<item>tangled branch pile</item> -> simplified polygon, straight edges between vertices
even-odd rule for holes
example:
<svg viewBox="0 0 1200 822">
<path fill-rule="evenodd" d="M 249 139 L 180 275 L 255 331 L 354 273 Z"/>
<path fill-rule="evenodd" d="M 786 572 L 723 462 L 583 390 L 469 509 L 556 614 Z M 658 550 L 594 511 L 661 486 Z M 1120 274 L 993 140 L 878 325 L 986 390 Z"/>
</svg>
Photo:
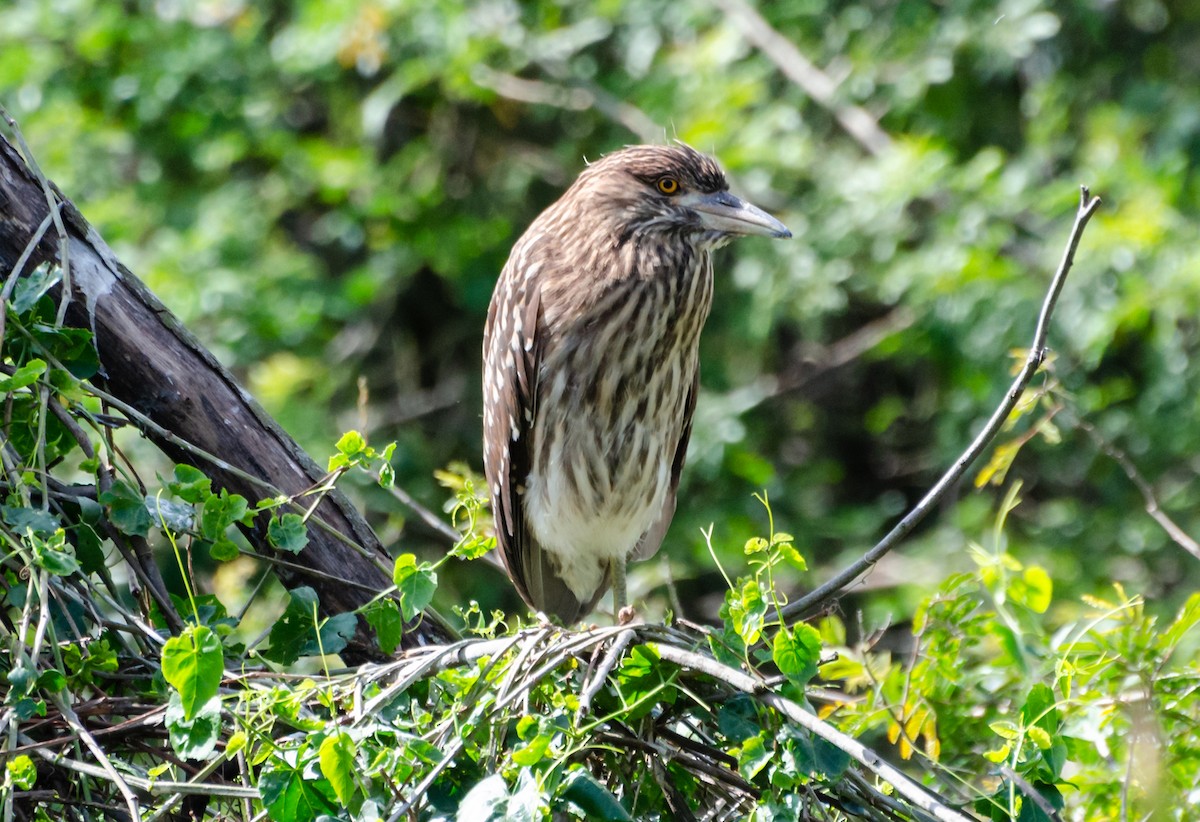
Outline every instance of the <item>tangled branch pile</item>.
<svg viewBox="0 0 1200 822">
<path fill-rule="evenodd" d="M 711 640 L 692 630 L 647 626 L 569 632 L 548 626 L 409 652 L 395 662 L 309 676 L 285 673 L 253 653 L 240 656 L 218 638 L 232 621 L 212 597 L 199 597 L 192 627 L 175 639 L 146 620 L 97 574 L 84 574 L 66 546 L 32 531 L 5 562 L 11 580 L 23 561 L 23 607 L 15 632 L 33 637 L 28 646 L 6 640 L 23 651 L 9 672 L 14 694 L 7 712 L 9 762 L 32 761 L 13 773 L 37 788 L 14 791 L 7 808 L 19 818 L 254 818 L 262 810 L 272 819 L 372 818 L 540 818 L 549 810 L 590 819 L 656 818 L 742 819 L 759 806 L 782 818 L 920 819 L 916 806 L 941 819 L 965 819 L 800 706 L 804 691 L 784 677 L 752 677 L 719 662 L 703 648 Z M 297 642 L 321 644 L 324 625 L 317 619 Z M 759 772 L 769 773 L 771 797 L 763 790 Z"/>
</svg>

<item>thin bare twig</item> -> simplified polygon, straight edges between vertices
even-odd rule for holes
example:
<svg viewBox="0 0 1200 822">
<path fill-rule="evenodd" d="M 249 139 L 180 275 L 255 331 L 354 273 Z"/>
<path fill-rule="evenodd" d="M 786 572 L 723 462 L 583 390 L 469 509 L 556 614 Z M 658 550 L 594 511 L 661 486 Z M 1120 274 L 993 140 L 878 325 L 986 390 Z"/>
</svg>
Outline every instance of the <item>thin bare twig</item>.
<svg viewBox="0 0 1200 822">
<path fill-rule="evenodd" d="M 633 629 L 625 629 L 615 640 L 607 652 L 605 657 L 596 670 L 591 680 L 587 685 L 580 699 L 576 715 L 578 721 L 590 711 L 592 701 L 604 685 L 610 673 L 623 656 L 625 650 L 633 639 L 635 635 Z"/>
<path fill-rule="evenodd" d="M 56 694 L 51 697 L 61 715 L 74 732 L 77 738 L 81 739 L 99 763 L 105 776 L 110 779 L 122 796 L 130 813 L 130 819 L 136 820 L 141 818 L 138 802 L 126 780 L 117 771 L 103 749 L 84 725 L 71 707 L 61 695 Z"/>
<path fill-rule="evenodd" d="M 830 112 L 840 125 L 864 150 L 873 155 L 881 154 L 893 145 L 891 138 L 878 124 L 872 115 L 859 106 L 839 102 L 836 98 L 837 83 L 805 57 L 793 44 L 777 31 L 751 6 L 743 0 L 713 0 L 714 5 L 720 8 L 749 41 L 766 55 L 786 77 L 798 86 L 817 103 Z"/>
<path fill-rule="evenodd" d="M 187 783 L 180 783 L 187 786 L 198 785 L 209 787 L 211 786 L 203 781 L 221 768 L 225 763 L 224 757 L 217 756 L 196 773 Z M 145 818 L 145 822 L 153 822 L 170 814 L 178 803 L 183 800 L 186 794 L 182 790 L 170 795 L 155 812 Z M 220 795 L 219 789 L 227 786 L 215 785 L 218 790 L 213 790 L 212 795 Z M 250 798 L 241 793 L 240 798 L 245 799 Z"/>
<path fill-rule="evenodd" d="M 62 218 L 59 199 L 47 178 L 42 171 L 15 120 L 4 107 L 0 105 L 0 116 L 8 126 L 12 135 L 17 142 L 28 166 L 41 188 L 46 199 L 49 211 L 48 216 L 52 221 L 59 239 L 58 248 L 59 265 L 62 275 L 62 295 L 56 318 L 56 326 L 62 327 L 67 307 L 71 299 L 71 274 L 68 236 Z"/>
<path fill-rule="evenodd" d="M 514 686 L 518 677 L 526 667 L 526 662 L 540 644 L 548 639 L 553 627 L 548 625 L 537 627 L 530 636 L 529 640 L 520 643 L 520 651 L 508 666 L 507 674 L 496 689 L 496 696 L 498 700 L 504 699 Z"/>
<path fill-rule="evenodd" d="M 1183 530 L 1160 506 L 1153 488 L 1126 453 L 1106 438 L 1092 424 L 1081 418 L 1077 418 L 1075 425 L 1087 435 L 1103 453 L 1115 461 L 1142 496 L 1146 512 L 1158 523 L 1173 541 L 1196 558 L 1200 560 L 1200 544 Z"/>
<path fill-rule="evenodd" d="M 257 787 L 245 787 L 234 785 L 216 785 L 210 782 L 206 783 L 182 782 L 160 779 L 149 779 L 125 773 L 123 780 L 129 785 L 152 795 L 164 795 L 178 792 L 179 793 L 254 799 L 261 799 Z M 105 768 L 78 761 L 38 747 L 30 749 L 53 766 L 61 766 L 87 776 L 103 778 L 109 776 Z M 33 741 L 23 735 L 22 742 L 27 744 Z M 133 819 L 141 819 L 139 815 Z"/>
<path fill-rule="evenodd" d="M 752 784 L 747 782 L 736 770 L 712 763 L 681 749 L 668 746 L 656 741 L 649 741 L 638 736 L 632 731 L 619 726 L 617 731 L 608 731 L 599 735 L 599 741 L 612 743 L 623 749 L 638 749 L 655 755 L 664 762 L 674 759 L 684 762 L 691 768 L 733 788 L 756 798 L 761 792 Z"/>
<path fill-rule="evenodd" d="M 490 709 L 494 712 L 500 712 L 520 698 L 522 694 L 532 688 L 545 676 L 560 665 L 578 646 L 601 640 L 605 636 L 613 631 L 600 631 L 587 632 L 579 637 L 564 641 L 557 649 L 553 659 L 530 673 L 524 679 L 521 685 L 502 698 L 498 698 Z M 443 757 L 410 792 L 407 800 L 400 804 L 389 818 L 389 822 L 396 822 L 417 805 L 441 772 L 451 765 L 464 744 L 461 738 L 451 739 L 443 750 Z M 495 640 L 481 644 L 489 645 Z"/>
<path fill-rule="evenodd" d="M 919 502 L 889 533 L 864 555 L 818 588 L 784 607 L 781 614 L 787 619 L 810 613 L 818 606 L 835 596 L 873 566 L 915 528 L 957 483 L 973 463 L 993 441 L 1043 362 L 1046 355 L 1046 341 L 1050 319 L 1071 267 L 1084 229 L 1101 202 L 1099 197 L 1092 197 L 1086 186 L 1081 186 L 1079 207 L 1064 252 L 1043 303 L 1032 342 L 1024 365 L 987 423 L 968 447 Z"/>
<path fill-rule="evenodd" d="M 403 660 L 379 668 L 380 675 L 389 675 L 393 672 L 402 672 L 401 678 L 383 690 L 364 705 L 364 714 L 369 715 L 378 710 L 397 694 L 401 693 L 414 682 L 450 668 L 471 664 L 483 656 L 506 653 L 527 634 L 519 633 L 512 636 L 489 640 L 465 640 L 446 646 L 431 646 L 413 651 Z"/>
<path fill-rule="evenodd" d="M 478 85 L 487 88 L 508 99 L 567 110 L 582 111 L 594 109 L 623 126 L 648 144 L 660 140 L 665 130 L 638 108 L 613 97 L 603 90 L 593 86 L 588 87 L 560 85 L 540 80 L 523 78 L 481 65 L 472 70 L 472 78 Z"/>
</svg>

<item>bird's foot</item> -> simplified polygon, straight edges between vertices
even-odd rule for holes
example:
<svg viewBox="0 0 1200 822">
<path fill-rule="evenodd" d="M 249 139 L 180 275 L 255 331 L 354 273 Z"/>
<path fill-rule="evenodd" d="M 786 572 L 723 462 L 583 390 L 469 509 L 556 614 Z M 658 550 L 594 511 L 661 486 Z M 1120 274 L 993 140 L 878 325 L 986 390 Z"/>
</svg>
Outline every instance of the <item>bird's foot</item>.
<svg viewBox="0 0 1200 822">
<path fill-rule="evenodd" d="M 618 625 L 624 626 L 630 624 L 639 617 L 636 610 L 632 605 L 627 605 L 619 609 L 617 616 Z"/>
</svg>

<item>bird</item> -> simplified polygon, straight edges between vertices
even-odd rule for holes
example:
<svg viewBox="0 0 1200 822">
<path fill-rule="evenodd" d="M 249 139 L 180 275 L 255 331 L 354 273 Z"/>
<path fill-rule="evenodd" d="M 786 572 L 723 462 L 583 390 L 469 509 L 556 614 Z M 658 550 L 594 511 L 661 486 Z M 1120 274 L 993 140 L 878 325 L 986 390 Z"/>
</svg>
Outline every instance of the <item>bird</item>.
<svg viewBox="0 0 1200 822">
<path fill-rule="evenodd" d="M 483 347 L 483 397 L 484 467 L 500 558 L 520 597 L 535 611 L 571 625 L 590 613 L 611 585 L 614 614 L 627 621 L 626 562 L 656 553 L 673 516 L 699 388 L 699 339 L 714 297 L 712 252 L 740 236 L 791 238 L 785 224 L 730 192 L 725 173 L 716 160 L 679 141 L 668 145 L 629 145 L 588 164 L 560 198 L 542 211 L 515 243 L 497 281 L 487 314 Z"/>
</svg>

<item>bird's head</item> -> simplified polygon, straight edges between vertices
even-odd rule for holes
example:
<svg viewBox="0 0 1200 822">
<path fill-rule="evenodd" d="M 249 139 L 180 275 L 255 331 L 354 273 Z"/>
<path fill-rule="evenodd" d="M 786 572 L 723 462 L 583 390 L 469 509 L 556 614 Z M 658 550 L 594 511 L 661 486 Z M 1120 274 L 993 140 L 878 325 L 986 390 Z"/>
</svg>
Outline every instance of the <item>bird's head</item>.
<svg viewBox="0 0 1200 822">
<path fill-rule="evenodd" d="M 716 248 L 738 236 L 791 237 L 791 233 L 781 222 L 757 207 L 730 193 L 724 173 L 715 160 L 681 143 L 668 146 L 643 145 L 627 147 L 605 156 L 587 167 L 566 197 L 588 200 L 587 213 L 609 221 L 621 242 L 634 236 L 664 235 L 681 238 L 703 247 Z"/>
</svg>

